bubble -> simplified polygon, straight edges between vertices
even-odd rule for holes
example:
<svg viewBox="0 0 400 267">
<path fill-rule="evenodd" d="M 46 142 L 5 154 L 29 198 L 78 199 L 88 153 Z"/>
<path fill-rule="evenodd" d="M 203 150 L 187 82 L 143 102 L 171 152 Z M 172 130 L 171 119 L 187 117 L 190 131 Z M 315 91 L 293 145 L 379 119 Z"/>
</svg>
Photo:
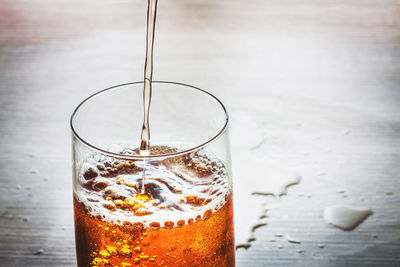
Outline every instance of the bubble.
<svg viewBox="0 0 400 267">
<path fill-rule="evenodd" d="M 98 173 L 92 168 L 90 168 L 86 170 L 83 176 L 85 180 L 90 180 L 98 176 Z"/>
<path fill-rule="evenodd" d="M 144 208 L 138 208 L 138 209 L 134 211 L 134 214 L 137 216 L 143 216 L 147 215 L 152 214 L 152 212 Z"/>
<path fill-rule="evenodd" d="M 139 258 L 144 261 L 147 261 L 149 258 L 149 256 L 144 254 L 143 252 L 140 256 L 139 254 Z"/>
<path fill-rule="evenodd" d="M 105 192 L 105 194 L 109 195 L 114 194 L 116 193 L 115 189 L 107 189 Z M 111 196 L 110 197 L 111 199 Z"/>
<path fill-rule="evenodd" d="M 119 169 L 123 167 L 125 165 L 121 162 L 116 160 L 113 164 L 113 167 L 117 169 Z"/>
<path fill-rule="evenodd" d="M 126 182 L 124 178 L 118 178 L 116 181 L 117 184 L 126 184 Z"/>
<path fill-rule="evenodd" d="M 121 267 L 129 267 L 133 265 L 131 264 L 126 262 L 122 262 L 121 265 Z M 134 262 L 136 263 L 134 264 L 140 264 L 138 263 Z M 136 261 L 136 258 L 135 259 Z"/>
<path fill-rule="evenodd" d="M 115 204 L 111 203 L 105 203 L 104 202 L 103 207 L 107 208 L 107 209 L 112 211 L 116 210 L 116 208 Z"/>
<path fill-rule="evenodd" d="M 185 225 L 185 221 L 184 220 L 180 220 L 177 222 L 177 226 L 179 227 L 183 227 Z"/>
<path fill-rule="evenodd" d="M 125 165 L 129 167 L 135 167 L 135 162 L 130 160 L 129 160 L 125 162 Z"/>
<path fill-rule="evenodd" d="M 106 250 L 101 250 L 99 253 L 101 256 L 102 257 L 107 259 L 111 257 L 111 254 Z"/>
<path fill-rule="evenodd" d="M 109 181 L 103 180 L 99 180 L 101 181 L 97 181 L 92 184 L 92 189 L 98 192 L 104 190 L 110 183 Z"/>
<path fill-rule="evenodd" d="M 110 246 L 106 246 L 107 251 L 111 254 L 109 255 L 117 255 L 117 251 L 118 251 L 116 247 Z"/>
<path fill-rule="evenodd" d="M 124 205 L 124 201 L 121 200 L 121 199 L 118 199 L 114 200 L 115 207 L 116 205 L 119 209 L 120 208 Z"/>
<path fill-rule="evenodd" d="M 164 221 L 164 228 L 168 229 L 172 229 L 174 226 L 174 222 L 170 221 L 166 221 L 165 223 Z"/>
<path fill-rule="evenodd" d="M 129 258 L 132 257 L 132 252 L 129 248 L 123 247 L 122 247 L 119 252 L 119 253 L 121 256 Z"/>
<path fill-rule="evenodd" d="M 102 259 L 100 258 L 95 258 L 92 262 L 93 265 L 100 265 L 102 263 Z"/>
<path fill-rule="evenodd" d="M 156 230 L 160 229 L 160 223 L 156 222 L 152 222 L 151 224 L 150 222 L 150 228 L 154 230 Z"/>
<path fill-rule="evenodd" d="M 210 209 L 208 210 L 204 213 L 203 219 L 205 220 L 208 220 L 211 216 L 212 215 L 212 211 Z"/>
<path fill-rule="evenodd" d="M 105 169 L 104 165 L 98 164 L 96 166 L 99 171 L 104 171 Z"/>
<path fill-rule="evenodd" d="M 202 220 L 201 215 L 197 215 L 196 218 L 196 222 L 198 222 Z"/>
</svg>

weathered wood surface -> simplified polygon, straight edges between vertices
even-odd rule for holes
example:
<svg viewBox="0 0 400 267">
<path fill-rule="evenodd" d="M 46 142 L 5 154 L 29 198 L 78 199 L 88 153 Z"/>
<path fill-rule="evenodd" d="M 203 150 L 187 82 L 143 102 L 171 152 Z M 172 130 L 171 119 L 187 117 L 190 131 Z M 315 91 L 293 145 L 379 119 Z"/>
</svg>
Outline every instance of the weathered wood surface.
<svg viewBox="0 0 400 267">
<path fill-rule="evenodd" d="M 268 212 L 268 226 L 257 229 L 251 248 L 237 250 L 237 266 L 400 266 L 400 2 L 393 0 L 338 1 L 318 0 L 280 0 L 228 1 L 162 0 L 159 4 L 155 57 L 154 79 L 186 82 L 209 90 L 226 102 L 231 114 L 231 134 L 235 184 L 244 185 L 247 178 L 238 176 L 252 166 L 248 159 L 240 166 L 241 152 L 246 138 L 243 127 L 253 130 L 251 145 L 253 156 L 270 164 L 278 164 L 299 172 L 303 178 L 300 184 L 290 188 L 278 207 Z M 143 70 L 146 1 L 44 0 L 28 1 L 0 0 L 0 266 L 75 266 L 72 204 L 69 117 L 75 105 L 86 96 L 102 88 L 127 81 L 142 80 Z M 322 218 L 323 207 L 338 203 L 367 206 L 374 210 L 374 214 L 352 232 L 344 232 L 326 225 Z M 301 240 L 302 244 L 293 244 L 273 236 L 278 232 L 291 235 Z M 237 205 L 236 216 L 241 216 L 242 203 Z M 337 189 L 345 190 L 346 199 L 337 193 Z M 260 179 L 267 179 L 260 168 Z M 43 254 L 35 255 L 42 248 Z M 267 196 L 261 202 L 270 201 Z"/>
</svg>

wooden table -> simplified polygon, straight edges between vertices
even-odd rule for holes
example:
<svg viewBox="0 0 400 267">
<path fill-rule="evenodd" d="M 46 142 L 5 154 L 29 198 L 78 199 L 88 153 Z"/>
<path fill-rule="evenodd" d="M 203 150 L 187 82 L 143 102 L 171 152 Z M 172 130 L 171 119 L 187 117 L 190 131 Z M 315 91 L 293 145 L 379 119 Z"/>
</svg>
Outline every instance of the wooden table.
<svg viewBox="0 0 400 267">
<path fill-rule="evenodd" d="M 155 79 L 185 82 L 210 90 L 225 102 L 231 114 L 231 135 L 238 235 L 245 236 L 258 221 L 241 220 L 249 209 L 264 215 L 263 221 L 266 225 L 255 230 L 250 247 L 237 249 L 237 266 L 400 266 L 400 0 L 336 0 L 283 0 L 225 1 L 161 0 L 159 6 L 155 54 Z M 146 1 L 108 0 L 40 0 L 32 1 L 0 0 L 0 266 L 72 266 L 76 264 L 74 247 L 69 117 L 74 107 L 85 97 L 102 88 L 128 81 L 142 80 L 143 73 Z M 373 208 L 374 214 L 353 231 L 345 232 L 326 224 L 322 217 L 324 207 L 336 204 L 346 204 Z M 300 183 L 289 188 L 287 195 L 277 200 L 269 196 L 250 195 L 255 191 L 269 191 L 259 185 L 271 178 L 268 171 L 278 165 L 286 171 L 298 172 L 302 178 Z M 280 233 L 299 239 L 301 244 L 289 243 Z"/>
</svg>

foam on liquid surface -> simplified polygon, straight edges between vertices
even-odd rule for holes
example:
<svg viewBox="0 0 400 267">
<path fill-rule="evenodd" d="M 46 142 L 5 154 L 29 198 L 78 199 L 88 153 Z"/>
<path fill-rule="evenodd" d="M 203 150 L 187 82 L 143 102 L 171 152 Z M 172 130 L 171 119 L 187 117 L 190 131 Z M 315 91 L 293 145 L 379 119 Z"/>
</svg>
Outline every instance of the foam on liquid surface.
<svg viewBox="0 0 400 267">
<path fill-rule="evenodd" d="M 194 220 L 207 217 L 224 205 L 231 192 L 231 187 L 228 177 L 228 173 L 223 163 L 207 154 L 199 151 L 191 154 L 161 161 L 153 161 L 146 160 L 146 166 L 140 161 L 130 161 L 113 159 L 98 155 L 94 155 L 84 163 L 79 175 L 79 185 L 76 189 L 75 194 L 78 200 L 83 203 L 91 215 L 98 217 L 107 222 L 117 224 L 142 222 L 148 227 L 157 228 L 161 223 L 170 222 L 179 225 L 183 220 L 189 223 Z M 152 148 L 151 152 L 160 154 L 174 152 L 172 148 L 158 146 Z M 145 194 L 141 194 L 142 182 L 142 175 L 144 166 L 146 170 Z M 136 152 L 124 150 L 131 154 Z"/>
</svg>

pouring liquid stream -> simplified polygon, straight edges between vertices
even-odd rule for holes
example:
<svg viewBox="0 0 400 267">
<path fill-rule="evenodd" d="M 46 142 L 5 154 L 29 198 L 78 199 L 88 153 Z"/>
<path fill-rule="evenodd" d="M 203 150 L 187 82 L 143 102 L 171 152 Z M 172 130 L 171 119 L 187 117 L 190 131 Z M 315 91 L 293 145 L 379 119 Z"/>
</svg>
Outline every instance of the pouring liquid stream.
<svg viewBox="0 0 400 267">
<path fill-rule="evenodd" d="M 141 135 L 140 149 L 139 151 L 140 155 L 147 156 L 150 154 L 150 139 L 149 116 L 149 112 L 151 100 L 152 90 L 153 59 L 154 36 L 156 16 L 157 4 L 157 0 L 148 0 L 147 26 L 146 45 L 145 70 L 144 68 L 144 86 L 143 93 L 144 113 L 143 125 Z M 144 158 L 143 163 L 142 183 L 141 192 L 143 195 L 145 192 L 146 166 L 146 161 Z"/>
</svg>

